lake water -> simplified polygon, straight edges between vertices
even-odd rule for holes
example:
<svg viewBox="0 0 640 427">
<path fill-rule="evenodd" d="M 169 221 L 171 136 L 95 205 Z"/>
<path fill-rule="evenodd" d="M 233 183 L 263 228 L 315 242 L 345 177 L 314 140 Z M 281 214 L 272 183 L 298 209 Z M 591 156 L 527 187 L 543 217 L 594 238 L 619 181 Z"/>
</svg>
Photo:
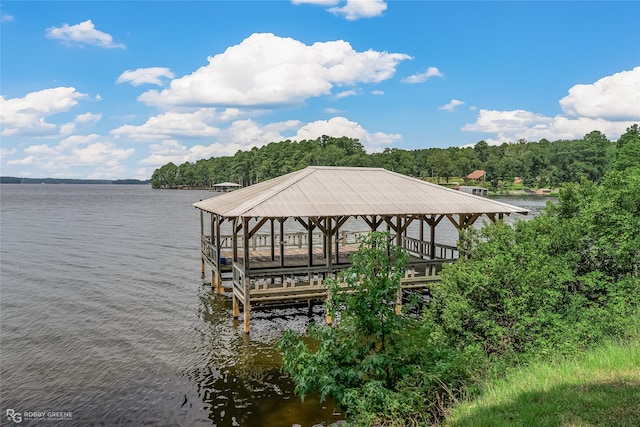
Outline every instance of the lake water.
<svg viewBox="0 0 640 427">
<path fill-rule="evenodd" d="M 191 204 L 215 194 L 207 191 L 163 191 L 144 186 L 112 185 L 1 185 L 0 196 L 0 424 L 5 425 L 8 408 L 23 415 L 23 424 L 43 425 L 49 411 L 66 412 L 62 425 L 131 425 L 304 426 L 327 425 L 343 418 L 331 402 L 321 403 L 311 395 L 303 404 L 293 393 L 293 384 L 280 370 L 281 357 L 273 344 L 288 327 L 303 332 L 311 319 L 322 321 L 321 306 L 309 318 L 306 307 L 252 312 L 251 336 L 244 335 L 241 325 L 231 317 L 231 299 L 216 295 L 200 280 L 199 213 Z M 510 198 L 505 202 L 537 210 L 544 206 L 546 199 Z"/>
</svg>

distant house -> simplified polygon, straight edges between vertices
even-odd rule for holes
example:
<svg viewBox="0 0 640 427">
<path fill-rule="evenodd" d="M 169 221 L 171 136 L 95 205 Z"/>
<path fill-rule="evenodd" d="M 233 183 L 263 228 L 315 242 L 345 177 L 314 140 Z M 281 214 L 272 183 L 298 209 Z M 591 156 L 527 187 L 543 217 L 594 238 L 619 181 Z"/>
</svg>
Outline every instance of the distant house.
<svg viewBox="0 0 640 427">
<path fill-rule="evenodd" d="M 468 175 L 466 177 L 467 180 L 473 180 L 477 182 L 484 180 L 485 175 L 485 171 L 483 170 L 476 170 L 474 171 Z"/>
<path fill-rule="evenodd" d="M 215 191 L 224 192 L 228 192 L 241 188 L 241 185 L 236 183 L 230 182 L 222 182 L 224 183 L 215 184 L 213 187 Z"/>
</svg>

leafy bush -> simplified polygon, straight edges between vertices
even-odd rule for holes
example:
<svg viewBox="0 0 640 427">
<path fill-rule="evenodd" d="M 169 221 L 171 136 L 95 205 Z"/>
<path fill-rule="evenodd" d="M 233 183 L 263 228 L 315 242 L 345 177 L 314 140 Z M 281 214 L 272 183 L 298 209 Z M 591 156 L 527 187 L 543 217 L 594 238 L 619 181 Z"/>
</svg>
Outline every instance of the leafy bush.
<svg viewBox="0 0 640 427">
<path fill-rule="evenodd" d="M 312 325 L 306 340 L 292 331 L 286 331 L 279 343 L 279 349 L 284 353 L 283 368 L 296 382 L 296 392 L 302 397 L 311 392 L 320 392 L 322 398 L 333 397 L 347 412 L 350 421 L 356 425 L 400 425 L 423 424 L 441 417 L 444 408 L 451 397 L 458 395 L 471 371 L 464 354 L 447 347 L 428 330 L 420 326 L 419 317 L 396 313 L 395 307 L 398 290 L 407 265 L 408 255 L 404 250 L 390 244 L 388 233 L 376 232 L 364 237 L 349 269 L 341 277 L 356 292 L 344 293 L 336 281 L 330 282 L 327 307 L 331 316 L 338 320 L 334 326 Z"/>
<path fill-rule="evenodd" d="M 468 256 L 442 270 L 442 283 L 435 292 L 434 302 L 429 311 L 429 321 L 436 325 L 450 344 L 460 349 L 480 346 L 487 355 L 507 363 L 555 354 L 567 354 L 594 344 L 611 335 L 619 335 L 629 328 L 628 323 L 640 306 L 640 168 L 607 174 L 602 186 L 585 183 L 568 186 L 562 193 L 558 204 L 548 206 L 546 212 L 527 222 L 518 222 L 513 228 L 503 223 L 489 224 L 479 230 L 468 230 L 461 243 Z"/>
</svg>

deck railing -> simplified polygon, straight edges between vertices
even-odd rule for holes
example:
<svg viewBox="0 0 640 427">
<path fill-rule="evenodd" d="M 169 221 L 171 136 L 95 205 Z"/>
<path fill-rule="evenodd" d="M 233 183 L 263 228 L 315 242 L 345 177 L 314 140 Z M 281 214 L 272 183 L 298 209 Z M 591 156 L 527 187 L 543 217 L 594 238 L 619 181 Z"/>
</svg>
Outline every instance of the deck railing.
<svg viewBox="0 0 640 427">
<path fill-rule="evenodd" d="M 459 256 L 458 248 L 454 246 L 437 243 L 434 245 L 435 251 L 432 258 L 431 249 L 432 246 L 430 242 L 417 239 L 406 236 L 402 236 L 402 247 L 409 252 L 422 257 L 436 259 L 444 259 L 448 260 L 457 259 Z"/>
</svg>

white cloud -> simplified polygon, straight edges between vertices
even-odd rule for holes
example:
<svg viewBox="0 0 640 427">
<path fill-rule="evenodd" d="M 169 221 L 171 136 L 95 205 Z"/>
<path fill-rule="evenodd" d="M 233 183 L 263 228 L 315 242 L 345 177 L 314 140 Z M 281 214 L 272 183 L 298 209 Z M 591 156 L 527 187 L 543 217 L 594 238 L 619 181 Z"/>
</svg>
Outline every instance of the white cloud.
<svg viewBox="0 0 640 427">
<path fill-rule="evenodd" d="M 372 51 L 356 52 L 346 41 L 317 42 L 310 46 L 290 38 L 279 37 L 269 33 L 259 33 L 250 36 L 238 45 L 230 47 L 223 53 L 208 58 L 208 63 L 191 74 L 171 81 L 170 87 L 161 91 L 153 90 L 144 93 L 137 99 L 150 105 L 167 106 L 193 106 L 210 107 L 219 106 L 242 107 L 267 107 L 302 104 L 308 98 L 330 94 L 334 86 L 354 85 L 360 83 L 377 83 L 392 77 L 399 62 L 411 58 L 405 54 Z"/>
<path fill-rule="evenodd" d="M 369 18 L 379 16 L 387 9 L 387 5 L 385 1 L 381 0 L 347 0 L 345 5 L 341 7 L 333 7 L 327 10 L 335 14 L 343 16 L 348 20 L 357 20 L 361 18 Z"/>
<path fill-rule="evenodd" d="M 120 75 L 116 83 L 130 82 L 132 85 L 137 86 L 144 84 L 154 84 L 159 86 L 163 86 L 163 81 L 159 78 L 164 77 L 170 79 L 174 79 L 174 73 L 169 68 L 163 67 L 151 67 L 147 68 L 139 68 L 135 70 L 127 70 Z"/>
<path fill-rule="evenodd" d="M 11 155 L 17 152 L 17 149 L 15 148 L 10 148 L 6 149 L 4 148 L 0 148 L 0 157 L 6 157 Z"/>
<path fill-rule="evenodd" d="M 497 134 L 495 139 L 487 139 L 487 142 L 501 143 L 523 139 L 533 141 L 545 138 L 550 140 L 565 139 L 578 139 L 595 130 L 601 131 L 610 139 L 615 140 L 640 118 L 640 67 L 602 78 L 591 85 L 575 85 L 569 91 L 569 95 L 559 102 L 566 114 L 551 117 L 523 110 L 503 111 L 480 109 L 475 123 L 465 125 L 462 130 Z"/>
<path fill-rule="evenodd" d="M 449 112 L 453 112 L 457 106 L 464 105 L 465 103 L 466 102 L 460 100 L 454 99 L 453 98 L 450 102 L 438 108 L 441 110 L 447 111 Z"/>
<path fill-rule="evenodd" d="M 357 123 L 349 120 L 343 117 L 335 117 L 327 121 L 321 120 L 309 123 L 299 129 L 296 135 L 293 139 L 298 140 L 311 139 L 315 139 L 323 135 L 339 137 L 344 136 L 359 139 L 368 152 L 375 152 L 382 151 L 384 145 L 389 145 L 403 138 L 400 134 L 388 134 L 380 132 L 370 133 Z"/>
<path fill-rule="evenodd" d="M 250 119 L 236 120 L 226 129 L 222 132 L 220 136 L 217 140 L 225 144 L 239 144 L 246 149 L 267 144 L 266 143 L 280 141 L 286 139 L 281 133 L 297 129 L 300 125 L 300 122 L 296 120 L 290 120 L 262 125 Z"/>
<path fill-rule="evenodd" d="M 83 93 L 78 92 L 72 87 L 58 87 L 30 93 L 21 98 L 6 99 L 0 95 L 0 102 L 2 106 L 0 113 L 0 123 L 2 127 L 1 136 L 48 136 L 66 133 L 72 124 L 58 125 L 45 121 L 49 116 L 67 111 L 77 104 L 79 99 L 86 97 Z"/>
<path fill-rule="evenodd" d="M 374 90 L 370 92 L 372 93 L 370 94 L 375 95 L 384 95 L 384 91 L 380 90 Z"/>
<path fill-rule="evenodd" d="M 199 137 L 211 137 L 217 135 L 220 130 L 216 127 L 210 125 L 218 119 L 214 109 L 210 108 L 205 108 L 189 113 L 168 112 L 149 118 L 144 124 L 139 126 L 131 125 L 124 125 L 109 132 L 117 138 L 128 138 L 136 140 L 161 140 L 169 138 L 180 137 L 194 138 Z"/>
<path fill-rule="evenodd" d="M 422 73 L 418 73 L 407 77 L 401 80 L 404 83 L 412 84 L 423 83 L 428 79 L 432 77 L 443 77 L 444 75 L 440 72 L 438 68 L 434 67 L 429 67 L 426 71 Z"/>
<path fill-rule="evenodd" d="M 508 111 L 492 111 L 480 109 L 477 122 L 465 125 L 461 130 L 491 133 L 497 134 L 495 139 L 489 139 L 485 141 L 499 144 L 506 142 L 512 142 L 522 139 L 536 141 L 545 138 L 549 140 L 568 139 L 578 139 L 594 130 L 602 131 L 609 139 L 617 139 L 634 122 L 630 121 L 610 121 L 605 119 L 584 117 L 576 118 L 571 118 L 560 115 L 553 117 L 549 117 L 522 110 Z"/>
<path fill-rule="evenodd" d="M 600 79 L 592 84 L 578 84 L 571 88 L 568 95 L 560 100 L 560 104 L 565 114 L 577 117 L 600 118 L 614 120 L 640 120 L 640 65 L 632 70 L 620 72 Z"/>
<path fill-rule="evenodd" d="M 77 115 L 75 120 L 77 123 L 81 123 L 96 122 L 100 121 L 102 117 L 102 113 L 96 113 L 96 114 L 88 112 L 86 113 Z"/>
<path fill-rule="evenodd" d="M 112 36 L 96 29 L 92 21 L 88 20 L 75 25 L 64 24 L 60 27 L 49 27 L 46 31 L 46 37 L 53 39 L 57 39 L 70 44 L 75 43 L 79 45 L 93 45 L 106 48 L 125 48 L 124 44 L 114 43 Z"/>
<path fill-rule="evenodd" d="M 139 164 L 154 166 L 161 166 L 171 162 L 178 165 L 187 162 L 195 162 L 201 159 L 209 158 L 215 156 L 231 156 L 239 150 L 246 149 L 242 145 L 234 143 L 229 144 L 215 143 L 208 146 L 198 145 L 190 147 L 181 144 L 175 140 L 166 140 L 159 144 L 151 144 L 150 149 L 151 153 L 150 156 L 141 160 Z"/>
<path fill-rule="evenodd" d="M 348 20 L 357 20 L 363 18 L 368 18 L 380 16 L 387 8 L 387 3 L 383 0 L 346 0 L 346 2 L 342 0 L 291 0 L 292 4 L 298 5 L 303 4 L 309 4 L 328 7 L 328 11 L 336 15 L 341 16 Z M 343 3 L 345 4 L 342 6 L 338 6 Z"/>
<path fill-rule="evenodd" d="M 292 4 L 296 5 L 303 4 L 310 4 L 322 6 L 333 6 L 339 3 L 340 3 L 341 0 L 292 0 Z"/>
<path fill-rule="evenodd" d="M 11 22 L 14 20 L 14 16 L 6 13 L 4 11 L 0 13 L 0 22 L 4 23 Z"/>
<path fill-rule="evenodd" d="M 345 111 L 334 108 L 325 108 L 324 111 L 325 112 L 329 114 L 341 114 Z"/>
<path fill-rule="evenodd" d="M 346 90 L 338 93 L 334 96 L 338 99 L 344 98 L 346 97 L 359 95 L 359 91 L 354 89 L 350 89 L 352 90 Z"/>
<path fill-rule="evenodd" d="M 80 167 L 88 167 L 91 172 L 80 175 L 84 178 L 91 177 L 109 178 L 118 176 L 123 170 L 121 162 L 131 156 L 135 150 L 120 148 L 108 141 L 100 141 L 101 137 L 97 135 L 75 135 L 63 140 L 55 146 L 50 146 L 43 144 L 26 147 L 24 151 L 27 156 L 19 159 L 7 161 L 7 165 L 22 166 L 27 165 L 38 171 L 39 176 L 57 176 L 72 177 L 77 176 Z"/>
</svg>

